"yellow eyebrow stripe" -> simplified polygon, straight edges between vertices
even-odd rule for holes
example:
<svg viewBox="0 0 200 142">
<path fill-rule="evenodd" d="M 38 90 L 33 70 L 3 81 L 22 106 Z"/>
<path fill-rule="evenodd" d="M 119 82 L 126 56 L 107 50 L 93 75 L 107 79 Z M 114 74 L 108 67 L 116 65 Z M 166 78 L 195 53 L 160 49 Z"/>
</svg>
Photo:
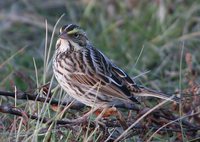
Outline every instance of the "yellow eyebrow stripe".
<svg viewBox="0 0 200 142">
<path fill-rule="evenodd" d="M 74 29 L 66 33 L 69 34 L 73 34 L 78 32 L 80 30 L 78 29 Z"/>
</svg>

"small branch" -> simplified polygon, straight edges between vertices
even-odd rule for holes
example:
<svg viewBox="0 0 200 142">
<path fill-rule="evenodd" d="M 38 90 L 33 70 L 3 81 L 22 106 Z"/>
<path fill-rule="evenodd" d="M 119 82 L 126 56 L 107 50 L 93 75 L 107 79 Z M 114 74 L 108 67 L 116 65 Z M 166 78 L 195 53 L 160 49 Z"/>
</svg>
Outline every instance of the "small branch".
<svg viewBox="0 0 200 142">
<path fill-rule="evenodd" d="M 50 104 L 53 105 L 61 105 L 66 106 L 70 104 L 70 102 L 61 101 L 49 98 L 41 97 L 39 97 L 39 94 L 32 94 L 34 95 L 24 92 L 22 93 L 17 93 L 17 96 L 16 94 L 17 99 L 25 100 L 29 100 L 41 102 L 45 102 L 45 101 Z M 15 93 L 13 92 L 0 91 L 0 96 L 10 97 L 15 98 Z M 72 104 L 70 108 L 73 109 L 79 109 L 84 107 L 85 105 L 79 102 L 76 102 Z"/>
<path fill-rule="evenodd" d="M 64 127 L 67 125 L 73 126 L 82 124 L 86 123 L 84 121 L 80 122 L 80 121 L 77 123 L 76 119 L 72 120 L 52 120 L 48 118 L 44 117 L 39 117 L 35 115 L 32 115 L 20 110 L 9 105 L 0 105 L 0 112 L 5 113 L 6 113 L 18 116 L 25 117 L 30 118 L 28 119 L 38 120 L 43 123 L 47 123 L 49 125 L 53 123 L 55 123 L 61 127 L 63 126 Z M 116 121 L 106 121 L 104 123 L 106 127 L 120 127 L 120 123 L 119 125 Z M 160 131 L 176 132 L 181 132 L 180 128 L 164 128 L 164 129 Z M 188 128 L 183 129 L 188 132 L 192 131 L 196 131 L 200 130 L 200 126 L 196 126 L 198 127 Z M 145 129 L 147 129 L 142 126 L 135 126 L 131 129 L 135 130 L 139 130 L 140 131 Z M 149 129 L 151 129 L 155 131 L 161 127 L 151 126 L 149 126 Z M 89 121 L 91 127 L 95 127 L 96 126 L 95 123 L 90 121 L 90 123 Z M 129 120 L 128 124 L 132 124 L 134 122 L 130 122 Z"/>
<path fill-rule="evenodd" d="M 0 106 L 0 112 L 5 113 L 11 114 L 23 117 L 28 117 L 26 118 L 37 120 L 43 123 L 51 124 L 54 123 L 61 127 L 69 126 L 73 127 L 78 125 L 88 123 L 87 121 L 77 121 L 77 119 L 71 120 L 54 120 L 44 117 L 39 117 L 36 115 L 32 115 L 27 113 L 22 110 L 13 107 L 8 105 L 4 105 Z M 17 93 L 16 95 L 17 99 L 28 100 L 43 102 L 46 102 L 52 105 L 60 105 L 64 106 L 69 105 L 70 102 L 64 102 L 66 101 L 61 102 L 57 100 L 51 98 L 39 97 L 39 94 L 33 94 L 27 93 L 23 92 L 25 93 Z M 170 111 L 166 111 L 166 110 L 161 108 L 161 109 L 151 113 L 150 115 L 153 115 L 156 119 L 162 118 L 166 120 L 167 121 L 172 121 L 178 118 Z M 135 105 L 127 104 L 118 104 L 118 105 L 114 107 L 121 108 L 122 108 L 130 110 L 134 110 L 141 115 L 147 111 L 144 111 L 144 112 Z M 193 132 L 200 130 L 200 126 L 197 126 L 193 125 L 189 122 L 184 120 L 185 121 L 182 120 L 184 126 L 184 130 L 188 133 Z M 106 128 L 104 129 L 119 127 L 121 126 L 118 123 L 114 122 L 104 121 L 103 124 L 104 122 Z M 85 106 L 84 104 L 77 102 L 76 102 L 72 104 L 70 108 L 73 109 L 79 109 L 79 110 Z M 136 125 L 131 129 L 139 133 L 146 130 L 147 129 L 143 127 L 145 126 Z M 0 96 L 13 97 L 14 99 L 15 95 L 16 94 L 12 92 L 0 91 Z M 161 130 L 161 131 L 165 131 L 172 132 L 172 131 L 176 132 L 180 132 L 180 128 L 178 127 L 174 128 L 170 126 L 170 127 Z M 159 129 L 162 125 L 162 123 L 159 124 L 157 121 L 156 126 L 148 126 L 148 129 L 151 129 L 155 131 Z M 90 121 L 90 126 L 94 128 L 96 126 L 94 121 Z M 134 120 L 127 122 L 127 124 L 131 125 L 136 120 L 132 119 Z M 152 118 L 152 123 L 154 123 L 153 120 Z M 147 110 L 151 108 L 146 108 Z M 150 120 L 150 116 L 148 116 L 149 118 Z M 145 108 L 142 109 L 145 110 Z"/>
<path fill-rule="evenodd" d="M 53 105 L 59 105 L 66 106 L 70 104 L 72 102 L 68 102 L 56 100 L 51 98 L 39 97 L 39 94 L 31 94 L 24 92 L 20 93 L 17 93 L 16 97 L 18 98 L 16 99 L 29 100 L 41 102 L 45 102 L 45 101 L 50 104 Z M 126 104 L 123 103 L 115 105 L 116 108 L 122 108 L 132 110 L 139 111 L 140 109 L 136 105 L 130 104 Z M 75 109 L 79 110 L 85 106 L 85 105 L 77 101 L 75 101 L 70 107 L 70 109 Z M 10 97 L 15 98 L 15 93 L 13 92 L 0 91 L 0 96 Z"/>
<path fill-rule="evenodd" d="M 9 105 L 0 105 L 0 112 L 5 113 L 6 113 L 18 116 L 25 117 L 36 120 L 38 120 L 43 123 L 47 123 L 50 124 L 54 122 L 55 123 L 59 125 L 64 125 L 71 124 L 76 125 L 80 124 L 75 122 L 77 121 L 73 120 L 52 120 L 45 117 L 39 117 L 36 115 L 32 115 L 20 110 Z"/>
</svg>

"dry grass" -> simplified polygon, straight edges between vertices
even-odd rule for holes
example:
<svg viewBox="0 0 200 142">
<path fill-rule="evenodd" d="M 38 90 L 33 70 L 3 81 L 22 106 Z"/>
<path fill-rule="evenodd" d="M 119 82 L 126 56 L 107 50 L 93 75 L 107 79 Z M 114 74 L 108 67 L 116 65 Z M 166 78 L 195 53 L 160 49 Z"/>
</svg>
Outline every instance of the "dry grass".
<svg viewBox="0 0 200 142">
<path fill-rule="evenodd" d="M 170 94 L 178 90 L 191 94 L 198 91 L 200 63 L 200 46 L 200 27 L 200 3 L 197 1 L 181 0 L 170 1 L 154 0 L 150 1 L 140 0 L 129 0 L 123 1 L 101 0 L 103 1 L 89 0 L 67 1 L 62 0 L 56 1 L 52 0 L 44 1 L 37 0 L 33 1 L 19 1 L 10 0 L 0 2 L 0 74 L 0 86 L 1 90 L 12 91 L 26 91 L 35 90 L 39 93 L 36 89 L 48 82 L 53 90 L 53 97 L 59 100 L 68 99 L 64 93 L 57 87 L 56 81 L 52 78 L 51 59 L 54 50 L 55 40 L 60 26 L 67 23 L 76 23 L 82 26 L 87 32 L 88 36 L 96 48 L 100 49 L 131 76 L 138 82 L 157 90 L 161 90 Z M 104 134 L 100 127 L 95 127 L 94 130 L 85 127 L 78 126 L 73 129 L 69 126 L 58 128 L 55 124 L 47 125 L 35 120 L 31 120 L 24 117 L 18 117 L 2 113 L 0 116 L 0 134 L 1 140 L 6 141 L 12 140 L 21 141 L 82 141 L 84 140 L 99 141 Z M 24 101 L 13 99 L 6 97 L 0 97 L 0 104 L 9 104 L 32 114 L 36 114 L 41 117 L 47 117 L 53 120 L 64 118 L 73 118 L 81 116 L 88 108 L 79 111 L 69 109 L 65 107 L 66 112 L 54 112 L 48 103 L 41 103 L 30 101 Z M 183 133 L 161 133 L 153 134 L 155 131 L 151 129 L 147 133 L 143 134 L 143 138 L 140 138 L 136 135 L 129 137 L 127 141 L 133 141 L 146 140 L 153 136 L 152 140 L 156 141 L 191 140 L 195 137 L 190 137 Z M 198 105 L 198 100 L 194 105 L 194 97 L 190 97 L 185 105 L 178 112 L 183 117 Z M 121 129 L 117 127 L 109 129 L 110 135 L 117 136 L 122 133 Z M 147 104 L 153 108 L 157 102 L 156 101 L 150 100 Z M 192 116 L 191 122 L 199 123 L 198 117 L 194 118 Z M 63 13 L 64 16 L 54 28 L 54 26 Z M 198 107 L 196 107 L 193 113 L 198 113 Z M 128 117 L 127 111 L 123 114 Z M 91 121 L 95 120 L 92 116 Z M 173 122 L 169 121 L 166 125 Z"/>
</svg>

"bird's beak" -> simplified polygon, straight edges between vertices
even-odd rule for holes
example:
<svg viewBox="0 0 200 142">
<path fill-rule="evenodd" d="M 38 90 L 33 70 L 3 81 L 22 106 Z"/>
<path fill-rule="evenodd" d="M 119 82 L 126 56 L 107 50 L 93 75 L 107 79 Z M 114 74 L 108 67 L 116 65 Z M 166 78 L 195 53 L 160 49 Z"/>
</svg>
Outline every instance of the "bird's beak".
<svg viewBox="0 0 200 142">
<path fill-rule="evenodd" d="M 68 39 L 67 33 L 66 32 L 62 32 L 59 36 L 59 38 L 64 39 Z"/>
</svg>

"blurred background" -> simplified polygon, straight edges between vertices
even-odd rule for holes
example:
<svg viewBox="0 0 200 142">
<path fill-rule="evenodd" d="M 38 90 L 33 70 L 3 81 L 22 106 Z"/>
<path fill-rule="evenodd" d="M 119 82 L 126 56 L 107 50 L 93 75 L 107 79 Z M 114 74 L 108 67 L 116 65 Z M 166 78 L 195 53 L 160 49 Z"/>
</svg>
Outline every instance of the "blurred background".
<svg viewBox="0 0 200 142">
<path fill-rule="evenodd" d="M 194 89 L 199 84 L 200 80 L 200 1 L 198 0 L 99 0 L 0 0 L 0 90 L 9 91 L 14 92 L 16 88 L 19 92 L 33 90 L 51 81 L 52 75 L 51 59 L 48 66 L 44 63 L 45 55 L 45 46 L 49 53 L 49 60 L 53 56 L 55 43 L 61 26 L 71 23 L 75 23 L 81 26 L 86 32 L 89 39 L 93 44 L 97 48 L 110 58 L 116 64 L 123 69 L 133 78 L 138 82 L 148 87 L 168 93 L 183 90 L 188 88 L 194 92 L 189 94 L 199 94 L 199 91 Z M 37 121 L 15 116 L 8 114 L 0 113 L 0 136 L 2 141 L 11 141 L 22 136 L 21 140 L 28 141 L 38 137 L 40 130 L 50 130 L 47 124 L 42 124 Z M 33 101 L 18 100 L 16 101 L 12 98 L 0 96 L 0 105 L 9 104 L 26 112 L 40 116 L 50 118 L 54 120 L 58 120 L 58 114 L 50 109 L 49 105 L 45 103 L 37 103 Z M 194 112 L 194 108 L 198 110 L 199 99 L 191 99 L 191 103 L 184 103 L 187 107 L 183 108 L 186 115 Z M 60 139 L 67 140 L 70 136 L 77 140 L 81 136 L 78 134 L 74 135 L 71 131 L 64 131 L 57 133 L 56 129 L 54 134 L 55 138 L 61 135 Z M 81 110 L 77 111 L 67 110 L 67 118 L 76 118 L 82 115 Z M 172 139 L 168 134 L 165 138 L 161 136 L 158 141 Z M 52 35 L 56 22 L 64 14 L 55 29 L 55 34 Z M 151 129 L 147 129 L 142 132 L 146 135 L 150 134 Z M 180 133 L 177 133 L 172 140 L 174 142 L 177 135 L 181 137 Z M 193 122 L 199 125 L 200 119 L 197 119 L 199 123 Z M 57 83 L 54 81 L 53 88 Z M 82 128 L 76 130 L 81 132 Z M 43 136 L 49 133 L 44 132 Z M 120 136 L 117 132 L 116 136 Z M 150 105 L 155 107 L 155 104 Z M 146 137 L 141 136 L 142 139 Z"/>
<path fill-rule="evenodd" d="M 15 86 L 20 90 L 24 91 L 36 87 L 36 78 L 35 68 L 37 68 L 39 80 L 43 73 L 43 63 L 45 44 L 47 39 L 48 47 L 54 26 L 57 20 L 64 14 L 64 16 L 60 21 L 56 29 L 55 38 L 53 38 L 53 46 L 51 50 L 51 56 L 53 55 L 55 42 L 60 27 L 65 24 L 74 23 L 78 24 L 86 31 L 89 38 L 93 45 L 104 53 L 131 76 L 141 83 L 152 88 L 166 92 L 173 92 L 181 86 L 187 85 L 186 75 L 188 68 L 186 64 L 186 54 L 192 61 L 192 65 L 198 72 L 200 68 L 199 64 L 200 60 L 200 1 L 196 0 L 133 0 L 104 0 L 100 1 L 96 0 L 78 0 L 74 1 L 60 0 L 47 0 L 43 1 L 39 0 L 1 0 L 0 4 L 0 86 L 1 90 L 13 91 Z M 46 39 L 46 30 L 45 21 L 48 23 L 48 38 Z M 51 67 L 48 72 L 49 79 L 51 76 Z M 34 67 L 34 59 L 36 64 Z"/>
</svg>

